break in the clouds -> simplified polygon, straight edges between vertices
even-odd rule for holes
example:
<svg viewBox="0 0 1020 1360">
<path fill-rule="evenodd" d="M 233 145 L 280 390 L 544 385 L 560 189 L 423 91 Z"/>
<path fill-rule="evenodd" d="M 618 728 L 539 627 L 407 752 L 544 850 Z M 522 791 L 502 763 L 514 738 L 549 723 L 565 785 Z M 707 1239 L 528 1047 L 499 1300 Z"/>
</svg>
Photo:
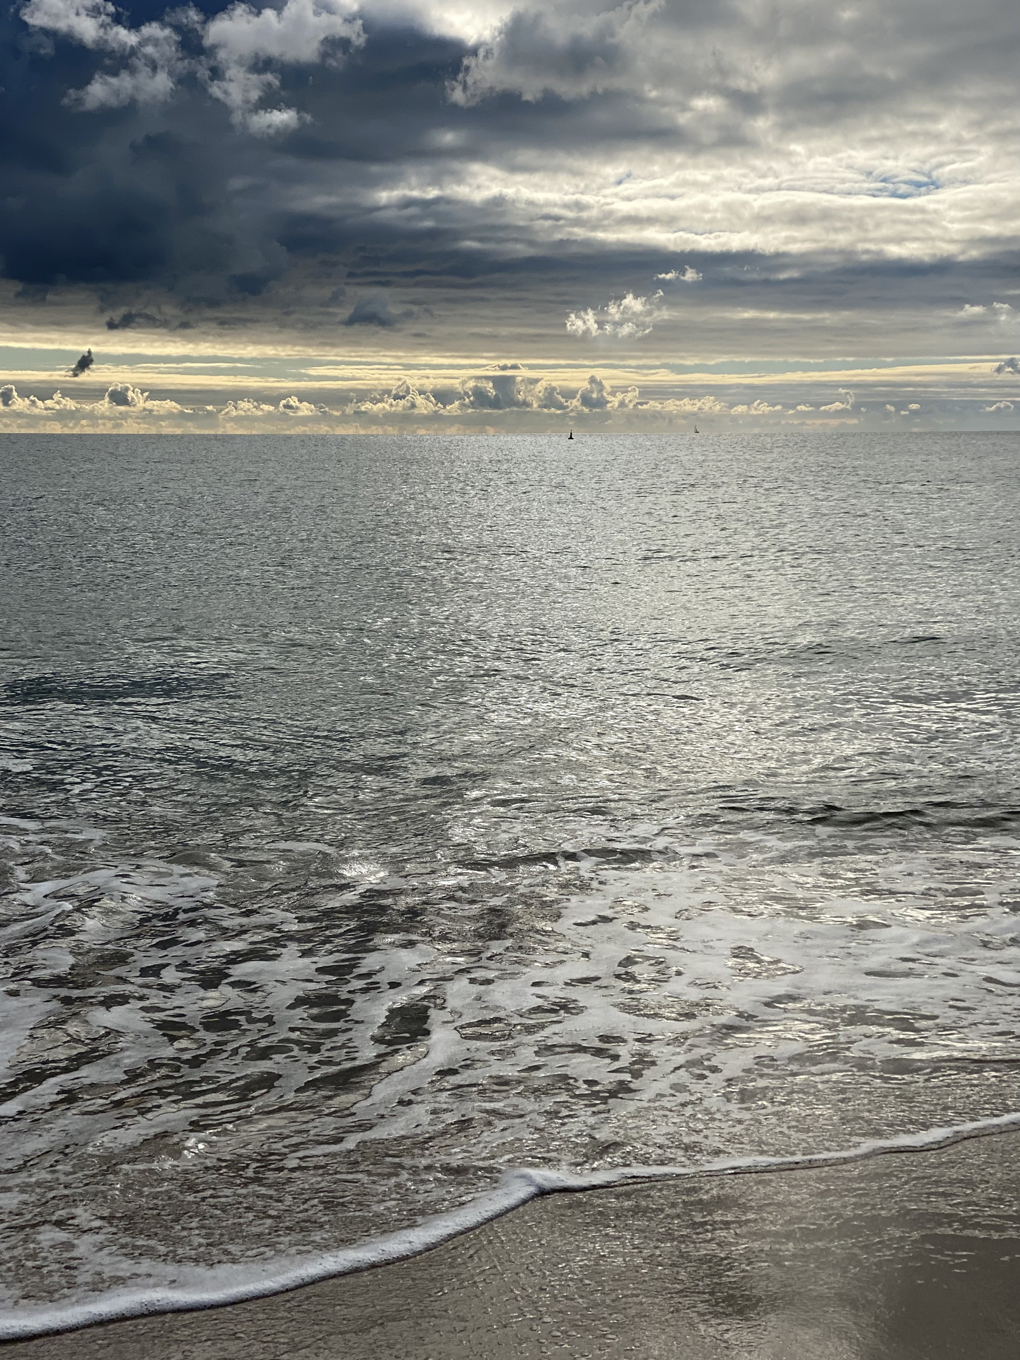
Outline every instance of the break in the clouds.
<svg viewBox="0 0 1020 1360">
<path fill-rule="evenodd" d="M 472 358 L 493 365 L 510 353 L 561 375 L 571 403 L 598 364 L 615 393 L 635 387 L 647 400 L 694 400 L 661 395 L 662 373 L 805 373 L 826 367 L 973 361 L 982 386 L 1017 329 L 1015 135 L 1017 40 L 1014 8 L 1003 0 L 885 0 L 829 8 L 806 0 L 560 0 L 542 5 L 499 0 L 289 0 L 161 5 L 158 0 L 20 0 L 0 16 L 2 342 L 29 356 L 92 348 L 100 365 L 146 353 L 179 395 L 190 355 L 221 365 L 217 400 L 279 406 L 248 392 L 241 355 L 304 355 L 307 362 L 344 367 L 353 386 L 362 365 L 401 366 L 418 394 L 432 390 L 424 375 Z M 839 397 L 803 389 L 800 400 L 726 391 L 725 408 L 773 406 L 812 421 Z M 45 358 L 27 358 L 6 373 L 20 392 L 38 379 L 37 400 L 53 400 Z M 990 420 L 1003 414 L 983 389 L 956 395 Z M 869 404 L 856 378 L 857 402 L 839 418 L 862 420 Z M 931 408 L 904 395 L 875 409 Z"/>
</svg>

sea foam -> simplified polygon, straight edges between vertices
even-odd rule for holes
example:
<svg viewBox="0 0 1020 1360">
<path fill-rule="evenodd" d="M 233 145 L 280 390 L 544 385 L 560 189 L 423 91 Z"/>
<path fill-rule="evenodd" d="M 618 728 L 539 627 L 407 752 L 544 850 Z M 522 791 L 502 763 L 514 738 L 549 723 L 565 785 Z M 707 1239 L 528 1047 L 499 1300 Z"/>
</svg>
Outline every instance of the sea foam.
<svg viewBox="0 0 1020 1360">
<path fill-rule="evenodd" d="M 0 1341 L 25 1339 L 128 1318 L 212 1308 L 270 1296 L 321 1281 L 412 1258 L 507 1214 L 544 1195 L 612 1188 L 641 1183 L 715 1176 L 792 1172 L 843 1165 L 884 1155 L 933 1151 L 972 1139 L 1020 1130 L 1020 1111 L 1001 1116 L 860 1143 L 852 1148 L 785 1157 L 753 1157 L 721 1159 L 698 1166 L 634 1166 L 584 1174 L 524 1168 L 506 1172 L 492 1190 L 461 1206 L 407 1228 L 342 1249 L 303 1258 L 267 1261 L 252 1265 L 181 1268 L 177 1283 L 113 1291 L 70 1305 L 13 1311 L 0 1320 Z"/>
</svg>

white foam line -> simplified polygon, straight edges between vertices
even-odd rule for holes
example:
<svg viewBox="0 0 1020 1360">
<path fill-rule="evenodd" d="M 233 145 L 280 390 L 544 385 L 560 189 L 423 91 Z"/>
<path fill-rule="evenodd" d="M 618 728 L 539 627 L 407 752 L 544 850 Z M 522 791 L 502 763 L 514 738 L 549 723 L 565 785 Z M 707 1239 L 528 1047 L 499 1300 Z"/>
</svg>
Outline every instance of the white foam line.
<svg viewBox="0 0 1020 1360">
<path fill-rule="evenodd" d="M 11 1341 L 72 1330 L 94 1324 L 142 1316 L 217 1307 L 265 1297 L 328 1279 L 411 1258 L 504 1215 L 545 1194 L 617 1187 L 634 1183 L 712 1176 L 766 1173 L 842 1165 L 882 1155 L 935 1150 L 972 1139 L 1020 1129 L 1020 1111 L 995 1117 L 862 1143 L 853 1148 L 789 1157 L 754 1157 L 719 1160 L 695 1167 L 657 1166 L 619 1168 L 582 1175 L 536 1169 L 521 1169 L 505 1173 L 495 1188 L 463 1206 L 406 1229 L 344 1249 L 289 1263 L 276 1262 L 188 1270 L 195 1283 L 130 1290 L 115 1290 L 92 1300 L 65 1306 L 16 1311 L 0 1319 L 0 1341 Z"/>
</svg>

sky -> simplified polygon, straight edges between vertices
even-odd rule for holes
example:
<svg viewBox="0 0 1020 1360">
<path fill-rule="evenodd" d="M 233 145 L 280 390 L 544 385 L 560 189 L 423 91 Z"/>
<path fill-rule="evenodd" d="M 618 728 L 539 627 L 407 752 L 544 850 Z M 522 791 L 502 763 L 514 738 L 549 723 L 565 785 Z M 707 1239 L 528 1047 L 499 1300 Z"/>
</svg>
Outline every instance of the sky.
<svg viewBox="0 0 1020 1360">
<path fill-rule="evenodd" d="M 1013 0 L 835 0 L 545 0 L 292 0 L 164 5 L 161 0 L 16 0 L 0 16 L 0 430 L 451 431 L 837 429 L 1020 429 L 1020 277 L 1017 262 L 1020 35 Z"/>
</svg>

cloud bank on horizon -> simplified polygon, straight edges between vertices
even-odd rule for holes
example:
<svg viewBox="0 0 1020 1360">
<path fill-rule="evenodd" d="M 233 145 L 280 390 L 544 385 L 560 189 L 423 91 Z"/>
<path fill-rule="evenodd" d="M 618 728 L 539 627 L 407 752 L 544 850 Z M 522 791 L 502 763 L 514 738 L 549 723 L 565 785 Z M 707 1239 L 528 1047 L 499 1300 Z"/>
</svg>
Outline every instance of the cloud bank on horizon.
<svg viewBox="0 0 1020 1360">
<path fill-rule="evenodd" d="M 1020 343 L 1015 227 L 1017 36 L 1013 5 L 981 0 L 964 10 L 946 0 L 866 0 L 838 9 L 796 0 L 559 0 L 542 6 L 501 0 L 290 0 L 162 5 L 161 0 L 22 0 L 0 15 L 3 197 L 0 207 L 0 342 L 26 351 L 103 345 L 174 357 L 279 349 L 351 359 L 382 352 L 399 359 L 417 393 L 441 356 L 521 357 L 576 367 L 580 392 L 593 365 L 641 371 L 759 363 L 793 369 L 852 359 L 977 358 L 1006 385 L 1017 375 L 1003 356 Z M 1014 391 L 973 396 L 972 409 L 1001 419 Z M 244 378 L 225 356 L 221 404 L 254 399 L 230 389 Z M 817 413 L 839 397 L 783 405 Z"/>
</svg>

